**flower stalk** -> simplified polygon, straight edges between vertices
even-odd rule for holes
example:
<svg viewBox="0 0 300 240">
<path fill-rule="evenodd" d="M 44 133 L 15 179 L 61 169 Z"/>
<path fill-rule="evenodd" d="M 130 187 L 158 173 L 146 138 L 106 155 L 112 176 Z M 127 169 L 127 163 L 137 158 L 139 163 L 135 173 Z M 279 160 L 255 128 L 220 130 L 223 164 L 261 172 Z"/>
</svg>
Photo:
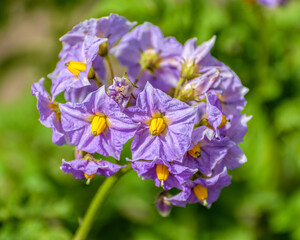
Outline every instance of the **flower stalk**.
<svg viewBox="0 0 300 240">
<path fill-rule="evenodd" d="M 119 172 L 112 176 L 106 179 L 103 183 L 99 188 L 90 205 L 84 217 L 82 222 L 77 230 L 73 239 L 74 240 L 82 240 L 86 239 L 91 228 L 95 218 L 105 199 L 112 188 L 124 174 L 125 174 L 131 169 L 131 165 L 128 165 L 128 166 L 120 170 Z"/>
</svg>

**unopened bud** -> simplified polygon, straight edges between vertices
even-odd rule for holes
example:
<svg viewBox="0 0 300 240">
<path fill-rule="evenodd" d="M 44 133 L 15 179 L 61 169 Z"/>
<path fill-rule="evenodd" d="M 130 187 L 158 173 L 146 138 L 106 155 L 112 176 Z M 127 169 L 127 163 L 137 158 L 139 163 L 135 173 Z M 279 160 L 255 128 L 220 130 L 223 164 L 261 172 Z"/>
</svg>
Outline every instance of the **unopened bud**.
<svg viewBox="0 0 300 240">
<path fill-rule="evenodd" d="M 167 200 L 166 199 L 166 198 L 172 196 L 167 192 L 163 192 L 159 194 L 156 200 L 156 204 L 157 208 L 158 211 L 161 216 L 166 217 L 170 214 L 172 206 L 171 202 Z"/>
</svg>

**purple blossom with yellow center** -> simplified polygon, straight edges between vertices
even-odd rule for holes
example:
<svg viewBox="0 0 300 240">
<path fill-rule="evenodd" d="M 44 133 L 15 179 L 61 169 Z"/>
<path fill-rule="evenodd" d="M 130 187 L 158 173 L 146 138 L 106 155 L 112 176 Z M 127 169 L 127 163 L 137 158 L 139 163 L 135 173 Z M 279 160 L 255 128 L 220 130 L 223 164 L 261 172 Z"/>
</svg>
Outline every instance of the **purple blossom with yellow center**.
<svg viewBox="0 0 300 240">
<path fill-rule="evenodd" d="M 199 178 L 193 181 L 189 181 L 185 183 L 183 190 L 178 194 L 170 198 L 166 199 L 176 206 L 180 206 L 184 207 L 188 203 L 194 203 L 199 202 L 205 206 L 210 206 L 218 198 L 222 188 L 228 186 L 231 182 L 231 177 L 227 174 L 227 170 L 225 167 L 221 172 L 209 178 Z"/>
<path fill-rule="evenodd" d="M 66 136 L 61 124 L 59 104 L 56 102 L 51 100 L 51 98 L 47 91 L 46 91 L 44 87 L 44 83 L 45 79 L 43 78 L 36 83 L 32 84 L 32 88 L 31 93 L 37 97 L 37 107 L 40 114 L 40 122 L 45 126 L 52 129 L 53 133 L 52 138 L 52 140 L 55 144 L 60 145 L 66 144 L 67 142 Z"/>
<path fill-rule="evenodd" d="M 74 52 L 74 49 L 80 49 L 84 45 L 86 45 L 86 40 L 91 38 L 95 39 L 100 42 L 96 50 L 96 55 L 93 61 L 93 69 L 88 73 L 94 78 L 99 78 L 102 83 L 105 83 L 106 70 L 103 62 L 104 58 L 108 56 L 110 50 L 117 40 L 130 30 L 136 23 L 129 22 L 126 18 L 119 16 L 116 14 L 111 14 L 107 17 L 103 17 L 99 19 L 90 19 L 82 22 L 77 25 L 69 32 L 60 38 L 63 44 L 63 49 L 60 54 L 60 58 L 65 59 L 70 53 Z"/>
<path fill-rule="evenodd" d="M 185 84 L 180 93 L 179 98 L 181 100 L 189 101 L 194 102 L 194 100 L 200 100 L 204 98 L 205 98 L 205 93 L 214 85 L 218 85 L 221 80 L 220 75 L 220 70 L 217 68 L 212 68 L 206 72 L 202 74 L 202 75 L 191 80 L 186 84 Z"/>
<path fill-rule="evenodd" d="M 98 54 L 100 44 L 108 40 L 104 38 L 99 38 L 88 36 L 86 36 L 82 44 L 73 45 L 69 47 L 67 51 L 63 56 L 58 63 L 54 72 L 48 75 L 49 78 L 52 79 L 52 83 L 51 92 L 53 97 L 56 97 L 60 93 L 64 91 L 69 88 L 81 88 L 85 86 L 91 85 L 89 79 L 95 79 L 95 73 L 99 67 L 100 66 L 95 67 L 92 65 Z M 100 67 L 104 68 L 104 65 Z"/>
<path fill-rule="evenodd" d="M 192 143 L 183 160 L 183 165 L 189 167 L 190 169 L 194 169 L 198 170 L 203 174 L 207 176 L 211 176 L 213 174 L 213 170 L 217 164 L 223 160 L 226 155 L 228 151 L 234 144 L 229 138 L 221 138 L 209 140 L 206 135 L 210 129 L 204 126 L 200 126 L 202 127 L 196 128 L 193 132 L 192 137 Z"/>
<path fill-rule="evenodd" d="M 162 160 L 158 158 L 152 161 L 143 161 L 141 160 L 132 162 L 132 167 L 138 174 L 140 176 L 144 179 L 152 179 L 157 187 L 163 187 L 164 190 L 168 190 L 174 187 L 180 189 L 182 188 L 182 184 L 188 180 L 197 170 L 186 167 L 179 163 L 173 163 Z"/>
<path fill-rule="evenodd" d="M 119 59 L 120 63 L 128 68 L 128 74 L 131 79 L 139 78 L 137 85 L 142 89 L 148 81 L 155 87 L 167 92 L 172 87 L 176 87 L 180 76 L 180 61 L 179 61 L 182 49 L 182 46 L 175 38 L 171 37 L 164 38 L 164 37 L 161 31 L 158 27 L 147 22 L 137 27 L 123 37 L 118 45 L 112 49 L 112 53 Z"/>
<path fill-rule="evenodd" d="M 130 138 L 132 138 L 136 130 L 137 126 L 128 116 L 121 112 L 121 110 L 117 103 L 106 94 L 104 85 L 98 90 L 89 94 L 81 103 L 72 103 L 60 104 L 61 112 L 62 125 L 71 143 L 75 145 L 80 150 L 92 153 L 98 153 L 105 156 L 111 156 L 117 159 L 119 159 L 123 146 Z"/>
<path fill-rule="evenodd" d="M 143 91 L 139 94 L 136 102 L 136 106 L 128 108 L 126 112 L 132 119 L 135 122 L 140 124 L 137 130 L 131 146 L 133 160 L 137 160 L 141 159 L 148 160 L 154 160 L 157 158 L 167 161 L 181 161 L 191 142 L 191 136 L 195 122 L 196 112 L 196 108 L 190 106 L 176 99 L 174 99 L 160 90 L 155 88 L 149 83 L 147 83 Z"/>
<path fill-rule="evenodd" d="M 200 70 L 203 65 L 205 60 L 210 53 L 210 51 L 214 45 L 216 37 L 214 35 L 211 39 L 203 43 L 199 46 L 196 45 L 197 38 L 190 39 L 184 44 L 182 52 L 181 63 L 182 64 L 181 77 L 186 78 L 184 79 L 190 80 L 200 76 Z"/>
</svg>

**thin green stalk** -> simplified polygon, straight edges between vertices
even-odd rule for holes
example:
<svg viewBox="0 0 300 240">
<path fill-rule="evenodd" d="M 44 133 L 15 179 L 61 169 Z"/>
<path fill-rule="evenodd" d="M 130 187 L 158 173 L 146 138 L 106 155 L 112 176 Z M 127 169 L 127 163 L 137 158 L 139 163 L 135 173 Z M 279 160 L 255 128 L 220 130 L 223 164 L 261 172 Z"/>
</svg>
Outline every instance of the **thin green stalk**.
<svg viewBox="0 0 300 240">
<path fill-rule="evenodd" d="M 144 68 L 141 68 L 141 69 L 138 74 L 138 75 L 135 80 L 134 83 L 134 85 L 136 85 L 138 81 L 144 70 Z"/>
<path fill-rule="evenodd" d="M 185 79 L 184 78 L 180 78 L 180 79 L 177 86 L 174 94 L 174 98 L 176 98 L 178 96 L 181 85 L 184 83 Z"/>
<path fill-rule="evenodd" d="M 132 168 L 129 164 L 128 166 L 120 170 L 119 172 L 112 176 L 106 179 L 103 183 L 99 188 L 90 205 L 85 215 L 81 224 L 77 230 L 73 239 L 74 240 L 85 240 L 91 228 L 95 218 L 95 216 L 99 214 L 99 210 L 102 205 L 104 200 L 112 188 L 122 176 L 126 173 Z"/>
<path fill-rule="evenodd" d="M 110 59 L 108 55 L 106 55 L 105 58 L 108 64 L 109 69 L 110 71 L 111 79 L 115 78 L 114 77 L 114 74 L 112 66 Z"/>
</svg>

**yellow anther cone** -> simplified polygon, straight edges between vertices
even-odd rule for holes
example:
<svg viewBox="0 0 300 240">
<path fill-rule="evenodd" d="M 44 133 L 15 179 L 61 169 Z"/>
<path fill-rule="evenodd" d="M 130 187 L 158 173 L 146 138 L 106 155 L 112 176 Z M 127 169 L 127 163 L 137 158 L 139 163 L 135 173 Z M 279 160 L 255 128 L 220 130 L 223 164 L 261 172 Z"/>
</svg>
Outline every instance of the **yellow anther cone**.
<svg viewBox="0 0 300 240">
<path fill-rule="evenodd" d="M 81 71 L 85 71 L 86 69 L 86 63 L 74 61 L 71 60 L 69 61 L 64 65 L 66 65 L 68 70 L 75 75 L 78 76 Z"/>
<path fill-rule="evenodd" d="M 86 184 L 88 185 L 90 183 L 90 179 L 91 181 L 95 176 L 95 174 L 91 174 L 91 175 L 84 173 L 84 175 L 87 180 Z"/>
<path fill-rule="evenodd" d="M 195 145 L 192 149 L 188 151 L 188 154 L 195 158 L 197 158 L 201 157 L 201 154 L 200 143 L 199 143 Z"/>
<path fill-rule="evenodd" d="M 207 188 L 199 184 L 197 185 L 193 188 L 193 190 L 197 198 L 202 202 L 206 202 L 208 195 L 208 193 Z"/>
<path fill-rule="evenodd" d="M 99 135 L 105 130 L 107 126 L 106 117 L 104 116 L 95 116 L 92 121 L 91 125 L 91 129 L 93 136 L 95 136 Z"/>
<path fill-rule="evenodd" d="M 166 127 L 166 123 L 165 125 L 163 118 L 159 117 L 160 118 L 154 118 L 151 120 L 150 127 L 150 131 L 151 135 L 155 136 L 158 135 L 164 131 Z"/>
<path fill-rule="evenodd" d="M 226 125 L 227 121 L 227 120 L 225 115 L 222 115 L 222 119 L 221 124 L 217 127 L 220 128 Z"/>
<path fill-rule="evenodd" d="M 158 164 L 160 165 L 156 165 L 156 172 L 158 180 L 161 181 L 161 186 L 163 187 L 164 180 L 165 182 L 168 178 L 170 172 L 169 171 L 167 167 L 168 166 L 166 166 L 163 164 Z"/>
</svg>

